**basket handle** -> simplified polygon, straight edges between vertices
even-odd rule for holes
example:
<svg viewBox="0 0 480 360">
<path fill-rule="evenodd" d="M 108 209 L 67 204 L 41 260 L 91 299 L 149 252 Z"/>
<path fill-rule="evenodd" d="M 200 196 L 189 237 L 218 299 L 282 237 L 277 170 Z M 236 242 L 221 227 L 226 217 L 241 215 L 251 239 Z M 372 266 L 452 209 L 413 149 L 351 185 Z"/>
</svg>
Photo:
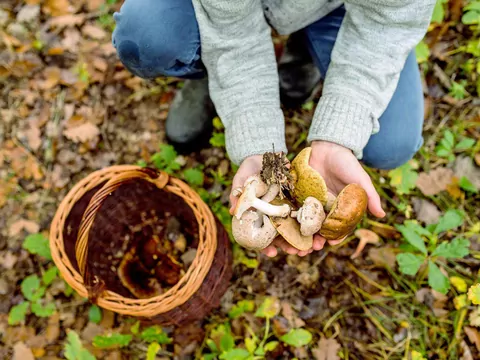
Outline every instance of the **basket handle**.
<svg viewBox="0 0 480 360">
<path fill-rule="evenodd" d="M 160 189 L 165 187 L 169 180 L 169 175 L 164 172 L 158 172 L 152 169 L 146 168 L 140 168 L 123 171 L 109 179 L 99 191 L 98 190 L 91 199 L 87 208 L 85 211 L 80 224 L 75 250 L 76 257 L 80 273 L 84 278 L 87 260 L 88 236 L 90 230 L 93 225 L 95 217 L 101 206 L 106 199 L 114 191 L 122 185 L 134 179 L 141 179 L 146 180 L 154 184 Z"/>
</svg>

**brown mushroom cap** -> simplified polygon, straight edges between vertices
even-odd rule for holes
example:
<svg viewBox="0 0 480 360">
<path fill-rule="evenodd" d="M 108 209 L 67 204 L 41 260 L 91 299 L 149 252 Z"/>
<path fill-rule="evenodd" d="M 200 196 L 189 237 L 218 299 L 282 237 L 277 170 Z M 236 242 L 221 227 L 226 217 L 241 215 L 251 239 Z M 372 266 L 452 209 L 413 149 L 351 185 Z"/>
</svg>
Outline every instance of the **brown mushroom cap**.
<svg viewBox="0 0 480 360">
<path fill-rule="evenodd" d="M 283 217 L 270 217 L 270 221 L 271 220 L 276 230 L 289 244 L 298 249 L 302 251 L 311 249 L 313 244 L 313 235 L 307 236 L 302 236 L 300 229 L 300 225 L 298 221 L 290 216 L 282 218 Z M 279 200 L 278 198 L 274 200 L 273 199 L 272 204 L 287 204 L 291 206 L 286 199 Z"/>
<path fill-rule="evenodd" d="M 327 194 L 328 190 L 325 182 L 322 176 L 314 169 L 309 164 L 312 147 L 307 147 L 300 152 L 293 160 L 291 164 L 291 172 L 293 179 L 294 186 L 293 195 L 298 202 L 302 204 L 308 196 L 314 197 L 320 201 L 324 207 L 327 204 L 328 196 Z"/>
<path fill-rule="evenodd" d="M 335 201 L 330 212 L 324 222 L 319 232 L 319 234 L 328 240 L 336 240 L 344 238 L 353 231 L 364 215 L 367 209 L 368 199 L 366 192 L 362 187 L 356 184 L 349 184 L 340 192 Z"/>
</svg>

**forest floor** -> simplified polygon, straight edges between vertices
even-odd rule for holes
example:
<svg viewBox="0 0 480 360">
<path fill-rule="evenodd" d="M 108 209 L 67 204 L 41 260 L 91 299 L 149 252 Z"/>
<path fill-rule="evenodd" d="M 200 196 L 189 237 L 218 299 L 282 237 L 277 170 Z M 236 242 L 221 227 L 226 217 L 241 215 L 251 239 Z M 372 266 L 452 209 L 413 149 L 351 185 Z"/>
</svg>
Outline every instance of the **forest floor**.
<svg viewBox="0 0 480 360">
<path fill-rule="evenodd" d="M 40 359 L 281 359 L 480 359 L 480 290 L 479 283 L 480 255 L 480 151 L 480 1 L 439 0 L 427 36 L 416 48 L 423 79 L 425 100 L 424 145 L 412 161 L 393 171 L 368 170 L 382 198 L 387 215 L 381 222 L 367 216 L 359 226 L 380 235 L 377 244 L 368 244 L 360 255 L 352 258 L 360 238 L 353 234 L 342 244 L 302 258 L 283 254 L 272 259 L 232 245 L 234 254 L 233 277 L 219 307 L 201 322 L 182 327 L 142 327 L 133 319 L 98 308 L 72 290 L 61 277 L 52 260 L 48 243 L 50 225 L 61 201 L 78 181 L 95 171 L 116 164 L 142 164 L 166 170 L 192 185 L 228 229 L 231 219 L 227 209 L 230 183 L 235 170 L 226 156 L 222 123 L 213 118 L 214 132 L 202 151 L 179 156 L 165 141 L 164 126 L 170 102 L 183 81 L 169 77 L 146 81 L 132 75 L 120 64 L 111 42 L 113 12 L 121 7 L 118 0 L 13 0 L 0 3 L 0 358 L 21 360 Z M 297 110 L 285 112 L 289 159 L 306 146 L 306 135 L 317 99 Z M 276 49 L 280 54 L 283 42 L 276 39 Z"/>
</svg>

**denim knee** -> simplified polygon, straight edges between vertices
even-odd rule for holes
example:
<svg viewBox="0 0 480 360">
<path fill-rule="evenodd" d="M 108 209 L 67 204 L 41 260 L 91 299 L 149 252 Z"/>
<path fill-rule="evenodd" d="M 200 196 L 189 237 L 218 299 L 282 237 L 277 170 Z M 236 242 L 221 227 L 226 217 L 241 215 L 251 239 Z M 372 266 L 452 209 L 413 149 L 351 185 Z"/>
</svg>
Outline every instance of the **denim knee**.
<svg viewBox="0 0 480 360">
<path fill-rule="evenodd" d="M 154 78 L 160 76 L 170 76 L 188 78 L 199 78 L 205 76 L 205 71 L 200 59 L 200 36 L 192 2 L 188 0 L 177 0 L 172 2 L 167 0 L 126 0 L 119 11 L 114 14 L 116 25 L 113 35 L 113 44 L 117 51 L 118 57 L 127 69 L 137 76 L 144 78 Z"/>
<path fill-rule="evenodd" d="M 406 137 L 399 138 L 389 145 L 383 143 L 383 146 L 371 147 L 365 149 L 362 161 L 367 167 L 383 170 L 391 170 L 401 166 L 411 160 L 419 150 L 423 144 L 423 137 L 413 136 L 409 137 L 405 136 Z"/>
</svg>

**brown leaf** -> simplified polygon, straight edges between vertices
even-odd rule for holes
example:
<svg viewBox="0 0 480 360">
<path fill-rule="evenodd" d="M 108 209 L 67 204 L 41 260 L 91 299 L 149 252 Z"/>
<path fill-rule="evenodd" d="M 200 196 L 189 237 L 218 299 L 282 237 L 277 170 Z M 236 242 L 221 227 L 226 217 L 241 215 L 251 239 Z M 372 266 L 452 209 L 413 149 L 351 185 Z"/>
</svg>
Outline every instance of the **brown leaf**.
<svg viewBox="0 0 480 360">
<path fill-rule="evenodd" d="M 98 70 L 102 72 L 105 72 L 108 68 L 108 64 L 106 60 L 100 57 L 97 57 L 93 59 L 92 63 L 94 67 Z"/>
<path fill-rule="evenodd" d="M 419 198 L 413 198 L 412 201 L 415 212 L 418 220 L 423 222 L 428 225 L 432 224 L 437 223 L 441 215 L 440 210 L 431 202 L 427 200 Z"/>
<path fill-rule="evenodd" d="M 59 28 L 68 27 L 72 27 L 80 25 L 85 21 L 85 14 L 67 14 L 65 15 L 58 16 L 56 17 L 50 18 L 48 23 L 53 27 L 61 27 Z"/>
<path fill-rule="evenodd" d="M 477 348 L 478 351 L 480 351 L 480 333 L 475 328 L 466 326 L 464 328 L 465 333 L 468 337 L 471 343 L 475 344 Z"/>
<path fill-rule="evenodd" d="M 37 151 L 40 147 L 42 142 L 41 137 L 41 132 L 39 128 L 31 125 L 24 133 L 27 138 L 28 144 L 28 145 L 33 151 Z"/>
<path fill-rule="evenodd" d="M 48 343 L 52 343 L 56 341 L 58 338 L 60 334 L 60 327 L 59 323 L 60 319 L 60 316 L 58 312 L 57 312 L 48 318 L 48 324 L 46 330 L 45 336 Z"/>
<path fill-rule="evenodd" d="M 285 301 L 281 303 L 283 316 L 288 320 L 292 328 L 299 328 L 304 326 L 305 322 L 301 319 L 298 316 L 294 311 L 291 306 L 291 304 Z"/>
<path fill-rule="evenodd" d="M 40 87 L 45 90 L 48 90 L 53 88 L 57 85 L 58 85 L 61 79 L 61 69 L 57 67 L 49 67 L 45 68 L 44 73 L 45 81 L 41 82 Z"/>
<path fill-rule="evenodd" d="M 322 334 L 320 339 L 316 348 L 312 349 L 312 353 L 314 357 L 314 359 L 319 360 L 340 360 L 340 358 L 337 354 L 341 347 L 337 340 L 332 338 L 325 338 Z"/>
<path fill-rule="evenodd" d="M 2 255 L 0 255 L 0 263 L 2 267 L 8 270 L 11 270 L 15 265 L 17 263 L 18 257 L 11 252 L 7 251 Z"/>
<path fill-rule="evenodd" d="M 86 36 L 96 40 L 100 40 L 106 37 L 107 33 L 101 28 L 97 26 L 89 24 L 86 24 L 82 29 L 82 33 Z"/>
<path fill-rule="evenodd" d="M 22 22 L 31 22 L 38 18 L 40 11 L 40 6 L 38 5 L 29 5 L 27 4 L 21 8 L 17 15 L 17 21 Z"/>
<path fill-rule="evenodd" d="M 84 143 L 90 141 L 95 140 L 100 133 L 99 129 L 96 125 L 89 123 L 85 123 L 75 127 L 67 129 L 63 132 L 64 136 L 76 143 Z"/>
<path fill-rule="evenodd" d="M 14 346 L 13 350 L 14 350 L 13 356 L 13 360 L 35 360 L 35 358 L 31 350 L 22 342 L 17 342 Z"/>
<path fill-rule="evenodd" d="M 99 9 L 105 2 L 105 0 L 86 0 L 86 3 L 88 11 L 92 12 Z"/>
<path fill-rule="evenodd" d="M 464 194 L 460 188 L 459 185 L 459 180 L 457 177 L 453 177 L 452 180 L 452 182 L 448 185 L 447 186 L 447 191 L 453 199 L 458 199 L 462 198 Z"/>
<path fill-rule="evenodd" d="M 81 334 L 81 338 L 87 342 L 92 342 L 95 336 L 102 334 L 104 332 L 104 328 L 101 326 L 92 322 L 89 322 L 85 328 L 83 330 Z"/>
<path fill-rule="evenodd" d="M 430 196 L 435 195 L 447 189 L 448 184 L 450 184 L 453 177 L 453 170 L 449 169 L 442 167 L 443 168 L 438 168 L 428 173 L 423 172 L 419 174 L 416 185 L 425 196 Z"/>
<path fill-rule="evenodd" d="M 392 269 L 394 269 L 396 265 L 396 256 L 395 249 L 389 247 L 375 248 L 371 247 L 369 250 L 368 255 L 371 261 L 377 266 L 383 267 L 387 266 Z"/>
<path fill-rule="evenodd" d="M 475 157 L 475 161 L 478 166 L 480 166 L 480 152 L 476 154 Z"/>
<path fill-rule="evenodd" d="M 47 14 L 48 14 L 54 17 L 69 14 L 71 11 L 71 6 L 68 0 L 45 0 L 43 7 L 43 11 Z"/>
<path fill-rule="evenodd" d="M 16 221 L 12 224 L 11 225 L 9 229 L 9 235 L 11 236 L 15 236 L 21 233 L 22 230 L 26 230 L 29 233 L 36 233 L 39 231 L 40 227 L 36 222 L 28 220 L 22 219 Z"/>
</svg>

